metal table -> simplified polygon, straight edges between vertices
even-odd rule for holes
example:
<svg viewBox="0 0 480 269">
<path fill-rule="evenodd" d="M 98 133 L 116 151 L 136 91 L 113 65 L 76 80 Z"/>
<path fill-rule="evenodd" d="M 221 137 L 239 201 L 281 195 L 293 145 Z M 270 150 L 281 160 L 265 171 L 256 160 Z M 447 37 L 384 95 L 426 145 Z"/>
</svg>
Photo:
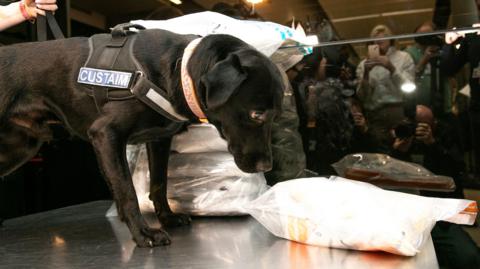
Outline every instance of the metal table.
<svg viewBox="0 0 480 269">
<path fill-rule="evenodd" d="M 421 253 L 414 257 L 403 257 L 385 253 L 352 251 L 311 246 L 304 245 L 275 237 L 251 217 L 194 218 L 191 226 L 169 229 L 172 240 L 172 245 L 150 249 L 146 248 L 137 248 L 131 238 L 127 226 L 115 218 L 105 218 L 105 213 L 112 201 L 99 201 L 8 220 L 0 230 L 0 268 L 183 268 L 203 268 L 207 269 L 220 268 L 303 268 L 396 268 L 438 268 L 431 238 Z M 159 225 L 153 216 L 148 216 L 149 223 L 154 226 Z"/>
</svg>

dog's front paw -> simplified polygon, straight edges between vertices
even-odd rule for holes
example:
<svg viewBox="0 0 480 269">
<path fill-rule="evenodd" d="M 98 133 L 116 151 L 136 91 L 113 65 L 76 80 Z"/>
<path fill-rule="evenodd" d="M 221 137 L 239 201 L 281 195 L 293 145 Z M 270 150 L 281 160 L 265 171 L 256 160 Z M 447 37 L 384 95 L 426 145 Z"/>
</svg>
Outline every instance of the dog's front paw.
<svg viewBox="0 0 480 269">
<path fill-rule="evenodd" d="M 189 215 L 183 214 L 166 213 L 162 214 L 159 214 L 158 217 L 159 220 L 162 224 L 163 225 L 167 227 L 176 227 L 181 226 L 188 225 L 191 223 L 191 219 Z"/>
<path fill-rule="evenodd" d="M 166 245 L 172 244 L 168 234 L 163 230 L 162 229 L 144 228 L 140 230 L 140 235 L 136 236 L 134 236 L 134 239 L 138 247 L 152 247 Z"/>
</svg>

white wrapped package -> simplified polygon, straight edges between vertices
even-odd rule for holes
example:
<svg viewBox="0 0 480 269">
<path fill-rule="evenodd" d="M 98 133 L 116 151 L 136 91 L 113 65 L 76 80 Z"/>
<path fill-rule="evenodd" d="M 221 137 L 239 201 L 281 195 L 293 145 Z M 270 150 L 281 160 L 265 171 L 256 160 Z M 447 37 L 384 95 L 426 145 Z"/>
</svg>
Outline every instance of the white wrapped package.
<svg viewBox="0 0 480 269">
<path fill-rule="evenodd" d="M 285 71 L 300 61 L 304 56 L 312 52 L 312 47 L 298 47 L 278 50 L 281 46 L 304 45 L 314 45 L 306 36 L 302 28 L 293 29 L 276 23 L 270 22 L 239 20 L 214 12 L 206 11 L 187 15 L 167 20 L 136 20 L 130 22 L 141 25 L 148 29 L 161 29 L 180 34 L 192 34 L 201 36 L 205 36 L 213 34 L 226 34 L 234 36 L 249 44 L 270 58 L 275 63 L 280 65 Z"/>
<path fill-rule="evenodd" d="M 226 152 L 209 152 L 208 154 L 188 153 L 171 155 L 168 174 L 167 196 L 172 211 L 194 215 L 207 215 L 214 216 L 237 215 L 245 215 L 244 206 L 257 198 L 267 190 L 267 186 L 266 181 L 262 173 L 255 173 L 251 174 L 242 172 L 235 164 L 232 155 Z"/>
<path fill-rule="evenodd" d="M 175 136 L 172 141 L 168 172 L 167 197 L 170 206 L 173 212 L 194 215 L 210 216 L 245 215 L 244 206 L 257 198 L 268 189 L 263 173 L 257 173 L 251 174 L 242 172 L 236 165 L 232 155 L 228 153 L 226 141 L 222 139 L 214 126 L 210 124 L 195 124 L 189 126 L 187 131 Z M 155 212 L 153 203 L 149 198 L 150 180 L 148 159 L 145 146 L 127 145 L 127 160 L 132 174 L 132 178 L 140 208 L 143 213 Z M 116 207 L 112 206 L 107 213 L 107 216 L 117 216 Z"/>
<path fill-rule="evenodd" d="M 270 231 L 277 236 L 302 243 L 328 247 L 374 251 L 384 251 L 400 255 L 413 256 L 417 254 L 429 237 L 431 230 L 436 222 L 442 220 L 462 224 L 473 224 L 477 213 L 476 202 L 468 200 L 432 198 L 384 190 L 367 183 L 349 180 L 338 177 L 328 178 L 305 178 L 288 181 L 277 184 L 249 205 L 246 210 Z"/>
<path fill-rule="evenodd" d="M 268 187 L 263 173 L 244 173 L 236 167 L 232 155 L 226 152 L 211 152 L 207 153 L 195 153 L 171 154 L 169 162 L 167 193 L 168 202 L 173 212 L 199 216 L 229 216 L 246 215 L 245 206 L 266 191 Z M 147 154 L 145 146 L 129 146 L 128 151 L 133 152 L 138 151 L 136 160 L 129 160 L 135 163 L 132 177 L 141 213 L 155 213 L 154 206 L 149 197 L 150 179 Z M 107 212 L 106 217 L 117 216 L 116 207 L 112 206 Z M 130 152 L 131 156 L 136 155 Z"/>
<path fill-rule="evenodd" d="M 244 206 L 257 198 L 268 189 L 263 173 L 257 173 L 251 174 L 242 172 L 236 165 L 232 156 L 228 151 L 226 141 L 221 138 L 216 128 L 210 124 L 193 124 L 188 126 L 188 130 L 175 136 L 172 141 L 171 150 L 179 154 L 171 154 L 169 162 L 167 193 L 169 203 L 173 211 L 195 215 L 223 216 L 228 215 L 245 215 Z M 140 175 L 141 176 L 133 179 L 138 182 L 149 175 Z"/>
</svg>

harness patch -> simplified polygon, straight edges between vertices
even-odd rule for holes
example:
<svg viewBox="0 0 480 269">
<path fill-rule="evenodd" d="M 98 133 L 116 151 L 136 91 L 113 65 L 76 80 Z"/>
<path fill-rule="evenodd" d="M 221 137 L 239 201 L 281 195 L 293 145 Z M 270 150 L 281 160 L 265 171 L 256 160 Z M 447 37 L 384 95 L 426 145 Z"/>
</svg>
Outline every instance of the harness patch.
<svg viewBox="0 0 480 269">
<path fill-rule="evenodd" d="M 80 70 L 77 81 L 78 83 L 106 87 L 128 89 L 132 78 L 132 73 L 128 72 L 115 71 L 109 70 L 90 68 L 86 67 L 82 67 Z"/>
</svg>

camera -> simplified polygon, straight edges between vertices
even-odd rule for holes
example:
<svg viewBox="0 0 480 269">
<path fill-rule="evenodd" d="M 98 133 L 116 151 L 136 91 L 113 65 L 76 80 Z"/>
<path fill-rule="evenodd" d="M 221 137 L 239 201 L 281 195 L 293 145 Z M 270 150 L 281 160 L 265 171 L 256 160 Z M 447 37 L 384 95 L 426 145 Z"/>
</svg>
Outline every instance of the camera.
<svg viewBox="0 0 480 269">
<path fill-rule="evenodd" d="M 426 46 L 435 46 L 439 47 L 443 46 L 444 42 L 444 40 L 442 36 L 440 35 L 433 35 L 429 36 L 419 36 L 414 38 L 415 42 L 416 42 L 419 44 Z"/>
<path fill-rule="evenodd" d="M 405 139 L 411 137 L 415 135 L 416 125 L 417 125 L 416 122 L 409 120 L 404 120 L 398 125 L 394 128 L 395 136 L 400 139 Z"/>
</svg>

